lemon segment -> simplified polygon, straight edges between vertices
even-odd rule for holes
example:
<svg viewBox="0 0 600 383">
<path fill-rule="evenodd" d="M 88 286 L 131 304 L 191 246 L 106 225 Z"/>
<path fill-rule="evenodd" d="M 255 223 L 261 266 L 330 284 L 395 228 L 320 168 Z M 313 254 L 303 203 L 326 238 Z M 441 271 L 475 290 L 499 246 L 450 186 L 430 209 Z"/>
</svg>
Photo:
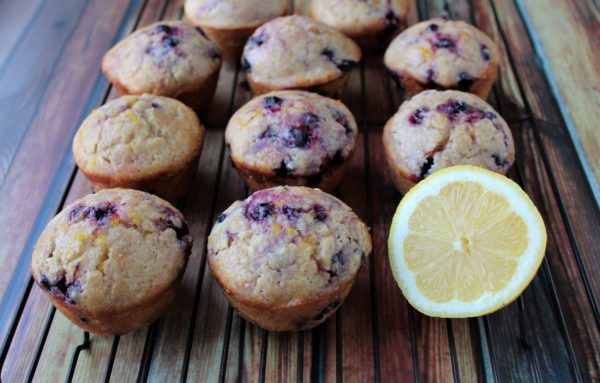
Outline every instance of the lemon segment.
<svg viewBox="0 0 600 383">
<path fill-rule="evenodd" d="M 449 317 L 468 317 L 482 315 L 498 310 L 518 297 L 531 281 L 543 260 L 546 244 L 546 232 L 542 218 L 530 199 L 517 184 L 505 177 L 484 169 L 470 166 L 456 166 L 436 172 L 420 183 L 404 196 L 394 216 L 388 242 L 390 263 L 395 278 L 406 298 L 418 310 L 430 316 Z"/>
</svg>

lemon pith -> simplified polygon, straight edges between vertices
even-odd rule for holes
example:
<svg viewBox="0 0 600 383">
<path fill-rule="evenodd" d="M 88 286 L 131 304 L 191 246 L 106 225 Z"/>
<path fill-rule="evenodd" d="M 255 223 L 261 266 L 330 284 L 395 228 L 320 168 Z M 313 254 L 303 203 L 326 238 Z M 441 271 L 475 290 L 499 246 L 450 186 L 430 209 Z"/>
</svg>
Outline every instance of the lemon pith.
<svg viewBox="0 0 600 383">
<path fill-rule="evenodd" d="M 482 315 L 499 309 L 518 297 L 534 276 L 543 258 L 546 242 L 546 234 L 543 222 L 536 208 L 519 186 L 505 177 L 486 170 L 470 166 L 457 166 L 437 172 L 419 184 L 404 196 L 394 216 L 389 239 L 390 262 L 394 276 L 406 298 L 418 310 L 431 316 L 462 317 Z"/>
</svg>

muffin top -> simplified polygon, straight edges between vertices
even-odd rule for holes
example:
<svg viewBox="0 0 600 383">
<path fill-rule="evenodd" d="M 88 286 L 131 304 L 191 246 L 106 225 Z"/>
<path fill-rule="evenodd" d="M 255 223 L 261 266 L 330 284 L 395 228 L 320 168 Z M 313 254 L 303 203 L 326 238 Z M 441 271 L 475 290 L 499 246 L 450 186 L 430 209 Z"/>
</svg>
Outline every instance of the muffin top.
<svg viewBox="0 0 600 383">
<path fill-rule="evenodd" d="M 407 14 L 411 3 L 407 0 L 374 0 L 370 1 L 358 0 L 320 0 L 311 2 L 311 13 L 316 19 L 345 33 L 351 36 L 359 35 L 366 30 L 373 31 L 380 31 L 383 39 L 390 37 L 399 29 L 401 22 Z"/>
<path fill-rule="evenodd" d="M 413 182 L 417 182 L 437 170 L 454 165 L 469 165 L 480 166 L 499 173 L 505 174 L 515 160 L 513 137 L 506 123 L 489 104 L 472 94 L 452 90 L 446 91 L 429 90 L 421 93 L 401 105 L 397 113 L 389 120 L 384 129 L 384 141 L 388 155 L 400 168 L 404 170 Z"/>
<path fill-rule="evenodd" d="M 226 143 L 230 145 L 232 156 L 237 163 L 241 163 L 244 167 L 269 172 L 273 175 L 285 177 L 318 175 L 341 163 L 351 155 L 357 139 L 357 125 L 351 113 L 341 102 L 313 93 L 301 91 L 276 91 L 255 98 L 238 110 L 231 118 L 225 132 Z"/>
<path fill-rule="evenodd" d="M 181 102 L 170 98 L 146 94 L 138 96 L 124 96 L 109 102 L 98 109 L 85 119 L 74 138 L 73 149 L 77 165 L 88 173 L 106 177 L 117 177 L 123 180 L 138 180 L 153 176 L 180 166 L 184 166 L 199 153 L 203 141 L 204 131 L 195 113 Z"/>
<path fill-rule="evenodd" d="M 337 290 L 338 286 L 352 280 L 358 271 L 362 261 L 370 254 L 372 245 L 368 229 L 349 207 L 336 198 L 317 189 L 284 186 L 258 191 L 244 201 L 237 201 L 218 217 L 208 240 L 208 259 L 212 272 L 223 287 L 248 301 L 273 307 L 285 307 L 294 306 Z"/>
<path fill-rule="evenodd" d="M 214 28 L 232 29 L 236 28 L 251 27 L 260 25 L 269 20 L 287 14 L 289 0 L 270 0 L 266 1 L 262 0 L 186 0 L 184 8 L 186 16 L 196 24 L 203 25 Z"/>
<path fill-rule="evenodd" d="M 192 240 L 182 214 L 166 201 L 144 192 L 122 189 L 108 189 L 81 198 L 65 208 L 47 225 L 35 247 L 32 258 L 32 273 L 37 283 L 55 297 L 77 307 L 80 311 L 98 313 L 118 311 L 161 295 L 182 274 L 192 247 Z"/>
<path fill-rule="evenodd" d="M 488 36 L 478 29 L 462 21 L 455 21 L 437 18 L 419 23 L 407 29 L 395 38 L 385 52 L 384 63 L 392 71 L 399 75 L 406 74 L 425 84 L 430 84 L 445 87 L 456 87 L 462 89 L 468 89 L 472 83 L 476 80 L 492 65 L 497 65 L 500 60 L 500 54 L 496 45 Z"/>
<path fill-rule="evenodd" d="M 254 82 L 278 89 L 315 86 L 337 79 L 350 70 L 360 61 L 361 55 L 360 48 L 353 41 L 336 30 L 307 17 L 293 15 L 277 18 L 268 22 L 256 30 L 246 43 L 242 59 L 242 65 Z"/>
<path fill-rule="evenodd" d="M 221 63 L 221 56 L 218 46 L 208 38 L 200 28 L 192 26 L 182 21 L 173 20 L 155 23 L 141 29 L 128 36 L 105 54 L 102 64 L 103 71 L 113 82 L 117 81 L 125 87 L 133 94 L 149 93 L 174 97 L 191 90 L 219 70 Z"/>
</svg>

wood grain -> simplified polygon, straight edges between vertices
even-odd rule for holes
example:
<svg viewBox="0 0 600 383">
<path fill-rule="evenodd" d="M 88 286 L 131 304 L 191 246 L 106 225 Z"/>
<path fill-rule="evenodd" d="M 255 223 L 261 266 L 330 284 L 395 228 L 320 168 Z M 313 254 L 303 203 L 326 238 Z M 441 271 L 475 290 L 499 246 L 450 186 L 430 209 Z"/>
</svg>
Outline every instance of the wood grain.
<svg viewBox="0 0 600 383">
<path fill-rule="evenodd" d="M 342 98 L 359 121 L 361 135 L 349 171 L 336 193 L 372 227 L 374 253 L 360 272 L 353 290 L 338 313 L 318 328 L 300 333 L 278 334 L 266 332 L 245 321 L 230 306 L 204 263 L 206 236 L 217 214 L 235 200 L 243 198 L 249 193 L 230 163 L 222 132 L 232 112 L 251 97 L 237 62 L 224 64 L 214 101 L 201 118 L 209 128 L 194 187 L 180 205 L 189 221 L 196 245 L 179 296 L 170 311 L 152 326 L 118 338 L 91 336 L 90 348 L 81 352 L 73 367 L 74 381 L 182 381 L 358 381 L 505 381 L 571 381 L 594 382 L 600 379 L 600 328 L 597 299 L 600 290 L 598 249 L 600 216 L 575 149 L 544 74 L 536 60 L 535 51 L 514 0 L 453 0 L 415 0 L 406 23 L 413 24 L 421 18 L 445 14 L 472 22 L 498 42 L 504 55 L 500 77 L 489 100 L 511 124 L 519 158 L 510 176 L 522 185 L 540 210 L 549 230 L 547 257 L 532 284 L 517 301 L 495 314 L 472 320 L 441 320 L 422 316 L 408 305 L 390 274 L 386 244 L 390 222 L 401 196 L 396 192 L 388 176 L 380 139 L 383 124 L 397 110 L 402 98 L 382 66 L 381 57 L 368 57 L 352 75 Z M 82 118 L 105 99 L 118 96 L 99 73 L 98 63 L 105 50 L 133 29 L 163 18 L 180 18 L 182 1 L 134 0 L 127 2 L 24 1 L 18 5 L 0 1 L 0 11 L 10 10 L 16 17 L 0 27 L 15 26 L 0 41 L 0 93 L 7 102 L 0 105 L 0 175 L 4 182 L 0 186 L 0 226 L 19 230 L 0 230 L 0 268 L 7 277 L 0 281 L 1 339 L 9 339 L 0 375 L 3 382 L 65 380 L 77 346 L 82 343 L 83 333 L 55 311 L 36 285 L 29 292 L 28 256 L 39 232 L 60 207 L 91 190 L 86 178 L 75 172 L 70 153 L 70 138 Z M 589 37 L 597 33 L 597 13 L 589 2 L 553 3 L 556 7 L 532 15 L 537 33 L 547 39 L 559 38 L 558 46 L 547 48 L 548 40 L 542 40 L 561 89 L 575 104 L 587 90 L 578 74 L 573 84 L 564 84 L 577 60 L 584 60 L 582 74 L 599 66 L 592 50 L 581 53 L 582 46 L 598 43 Z M 589 111 L 598 106 L 596 97 L 584 98 L 584 105 L 565 105 L 570 111 L 583 111 L 578 126 L 596 121 Z M 537 0 L 522 0 L 531 12 L 545 7 Z M 310 0 L 294 1 L 297 13 L 305 13 Z M 570 48 L 568 61 L 548 50 Z M 567 37 L 582 36 L 575 44 L 564 47 Z M 561 36 L 555 24 L 560 22 L 568 31 Z M 21 313 L 13 328 L 11 319 L 15 312 Z M 594 87 L 597 73 L 585 85 Z M 538 25 L 549 16 L 552 23 Z"/>
<path fill-rule="evenodd" d="M 600 124 L 600 114 L 589 112 L 600 110 L 600 57 L 597 53 L 600 49 L 600 9 L 589 1 L 556 1 L 522 0 L 518 2 L 523 4 L 528 17 L 532 22 L 547 59 L 547 64 L 552 72 L 559 88 L 561 97 L 576 128 L 576 137 L 582 145 L 595 177 L 596 182 L 600 182 L 600 133 L 597 128 Z"/>
<path fill-rule="evenodd" d="M 116 36 L 123 32 L 138 8 L 121 1 L 107 7 L 107 2 L 96 1 L 88 3 L 75 28 L 56 63 L 56 72 L 45 85 L 33 93 L 40 94 L 39 104 L 26 135 L 20 143 L 0 191 L 0 203 L 3 207 L 0 223 L 3 227 L 18 227 L 20 230 L 0 231 L 0 264 L 10 278 L 3 278 L 0 282 L 0 333 L 2 340 L 17 304 L 17 300 L 22 294 L 29 279 L 29 257 L 34 243 L 46 223 L 57 211 L 65 189 L 72 174 L 73 164 L 70 154 L 70 142 L 80 120 L 93 106 L 99 103 L 104 94 L 101 90 L 106 84 L 96 82 L 98 76 L 90 76 L 87 68 L 97 68 L 101 55 L 112 43 Z M 103 23 L 93 22 L 99 18 L 107 18 Z M 17 115 L 9 109 L 8 116 Z M 3 120 L 2 129 L 7 126 Z M 54 4 L 60 9 L 60 4 Z"/>
</svg>

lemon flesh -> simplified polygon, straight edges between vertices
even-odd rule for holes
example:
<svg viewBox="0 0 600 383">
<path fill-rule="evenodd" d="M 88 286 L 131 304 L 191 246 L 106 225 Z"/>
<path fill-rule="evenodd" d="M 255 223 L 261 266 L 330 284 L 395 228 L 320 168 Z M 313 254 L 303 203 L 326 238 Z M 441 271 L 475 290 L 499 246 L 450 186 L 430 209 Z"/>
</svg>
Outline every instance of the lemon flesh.
<svg viewBox="0 0 600 383">
<path fill-rule="evenodd" d="M 468 317 L 482 315 L 498 310 L 518 297 L 531 281 L 543 259 L 546 243 L 546 232 L 541 216 L 529 198 L 517 184 L 505 177 L 483 169 L 470 166 L 456 166 L 435 173 L 420 183 L 403 198 L 394 216 L 389 239 L 390 264 L 395 278 L 408 301 L 418 310 L 430 316 L 449 317 Z"/>
</svg>

